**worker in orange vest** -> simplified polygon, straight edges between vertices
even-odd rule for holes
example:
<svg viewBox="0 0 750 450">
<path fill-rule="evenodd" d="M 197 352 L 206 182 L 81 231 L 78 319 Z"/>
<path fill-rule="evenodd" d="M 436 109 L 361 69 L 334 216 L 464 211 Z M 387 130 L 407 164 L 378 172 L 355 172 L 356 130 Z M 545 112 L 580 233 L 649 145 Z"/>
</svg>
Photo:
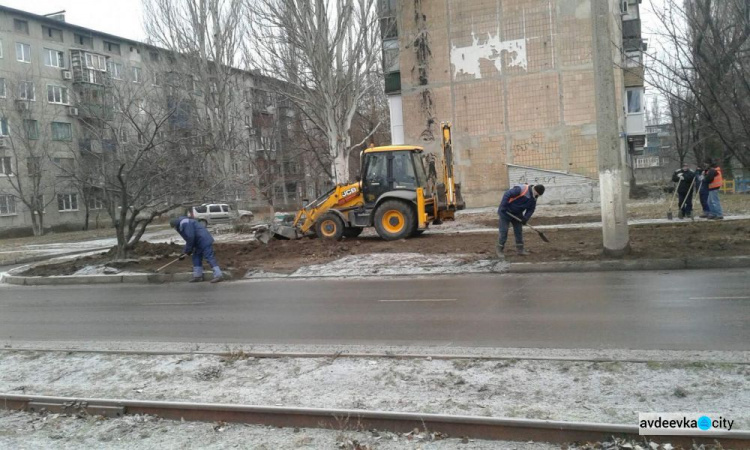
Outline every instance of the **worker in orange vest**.
<svg viewBox="0 0 750 450">
<path fill-rule="evenodd" d="M 705 161 L 708 167 L 705 173 L 704 182 L 708 184 L 709 193 L 708 202 L 709 210 L 708 219 L 717 220 L 723 219 L 723 212 L 719 198 L 719 190 L 723 185 L 723 179 L 722 170 L 714 160 L 708 157 Z"/>
</svg>

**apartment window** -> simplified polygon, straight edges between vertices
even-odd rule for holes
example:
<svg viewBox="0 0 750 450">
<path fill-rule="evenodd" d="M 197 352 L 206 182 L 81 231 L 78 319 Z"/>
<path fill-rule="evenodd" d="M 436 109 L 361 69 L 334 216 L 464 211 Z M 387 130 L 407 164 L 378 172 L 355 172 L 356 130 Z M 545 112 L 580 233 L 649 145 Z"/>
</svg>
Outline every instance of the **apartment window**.
<svg viewBox="0 0 750 450">
<path fill-rule="evenodd" d="M 397 72 L 400 70 L 399 59 L 399 47 L 398 40 L 397 39 L 393 40 L 389 40 L 383 41 L 384 69 L 385 73 Z"/>
<path fill-rule="evenodd" d="M 78 207 L 77 194 L 58 194 L 57 199 L 58 197 L 58 211 L 77 211 Z"/>
<path fill-rule="evenodd" d="M 43 39 L 55 41 L 59 42 L 63 42 L 63 33 L 61 29 L 59 29 L 43 25 L 42 24 L 42 29 Z"/>
<path fill-rule="evenodd" d="M 20 81 L 19 84 L 19 99 L 31 101 L 35 101 L 35 87 L 32 81 Z"/>
<path fill-rule="evenodd" d="M 78 34 L 74 34 L 74 42 L 80 46 L 85 48 L 92 49 L 93 49 L 93 38 L 90 36 L 86 36 Z"/>
<path fill-rule="evenodd" d="M 62 172 L 68 174 L 74 172 L 75 162 L 74 158 L 53 158 L 54 164 L 60 168 Z"/>
<path fill-rule="evenodd" d="M 44 48 L 44 63 L 46 67 L 65 68 L 64 59 L 64 53 L 60 51 Z"/>
<path fill-rule="evenodd" d="M 103 208 L 103 203 L 102 198 L 96 195 L 90 195 L 88 199 L 88 203 L 89 209 L 94 210 L 104 209 Z"/>
<path fill-rule="evenodd" d="M 0 215 L 15 215 L 16 213 L 15 202 L 15 198 L 11 195 L 0 195 Z"/>
<path fill-rule="evenodd" d="M 9 131 L 7 118 L 0 118 L 0 136 L 9 136 Z"/>
<path fill-rule="evenodd" d="M 152 62 L 159 62 L 159 53 L 154 51 L 151 51 L 149 54 L 151 63 Z"/>
<path fill-rule="evenodd" d="M 5 157 L 0 157 L 0 175 L 11 175 L 13 174 L 11 162 L 11 157 L 7 156 L 3 156 Z"/>
<path fill-rule="evenodd" d="M 28 21 L 18 19 L 14 19 L 14 29 L 16 33 L 24 34 L 28 35 L 29 33 L 29 28 Z"/>
<path fill-rule="evenodd" d="M 121 54 L 120 47 L 120 45 L 112 42 L 104 41 L 104 50 L 110 53 L 113 53 L 119 55 Z"/>
<path fill-rule="evenodd" d="M 142 133 L 138 133 L 137 136 L 137 143 L 140 144 L 145 144 L 145 139 Z"/>
<path fill-rule="evenodd" d="M 107 62 L 105 57 L 100 55 L 90 54 L 92 53 L 86 53 L 85 56 L 86 68 L 90 69 L 102 71 L 107 71 Z"/>
<path fill-rule="evenodd" d="M 52 122 L 51 125 L 52 135 L 52 139 L 56 141 L 72 141 L 72 125 L 69 123 L 56 122 Z"/>
<path fill-rule="evenodd" d="M 122 79 L 122 72 L 123 66 L 121 63 L 117 63 L 113 61 L 109 61 L 108 64 L 108 70 L 110 73 L 112 78 L 117 79 Z"/>
<path fill-rule="evenodd" d="M 0 78 L 0 98 L 6 98 L 7 95 L 6 90 L 6 85 L 5 78 Z"/>
<path fill-rule="evenodd" d="M 41 158 L 37 157 L 28 157 L 27 160 L 27 168 L 29 176 L 36 176 L 40 175 L 41 171 Z"/>
<path fill-rule="evenodd" d="M 3 58 L 3 47 L 2 40 L 0 40 L 0 59 Z"/>
<path fill-rule="evenodd" d="M 133 82 L 138 83 L 142 82 L 141 81 L 141 69 L 137 67 L 133 67 L 132 70 L 132 76 Z"/>
<path fill-rule="evenodd" d="M 643 92 L 642 88 L 635 88 L 631 89 L 627 89 L 627 114 L 639 114 L 643 113 L 642 100 Z"/>
<path fill-rule="evenodd" d="M 25 119 L 23 122 L 23 126 L 26 138 L 30 140 L 35 140 L 39 139 L 39 134 L 38 121 L 34 120 Z"/>
<path fill-rule="evenodd" d="M 62 86 L 48 85 L 47 88 L 48 102 L 51 103 L 67 105 L 69 104 L 68 88 Z"/>
<path fill-rule="evenodd" d="M 17 61 L 21 62 L 30 63 L 31 61 L 31 48 L 29 44 L 20 43 L 16 43 L 16 51 Z"/>
</svg>

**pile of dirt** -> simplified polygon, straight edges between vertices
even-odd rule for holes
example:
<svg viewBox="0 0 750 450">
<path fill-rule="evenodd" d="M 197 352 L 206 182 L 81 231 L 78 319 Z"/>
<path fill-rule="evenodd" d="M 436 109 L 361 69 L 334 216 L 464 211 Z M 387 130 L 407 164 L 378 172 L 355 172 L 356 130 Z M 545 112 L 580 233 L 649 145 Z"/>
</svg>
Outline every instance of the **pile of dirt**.
<svg viewBox="0 0 750 450">
<path fill-rule="evenodd" d="M 182 247 L 176 244 L 162 243 L 139 242 L 134 249 L 129 252 L 129 256 L 134 258 L 147 257 L 167 257 L 173 255 L 178 254 L 182 251 Z M 107 256 L 112 257 L 116 254 L 116 248 L 112 247 L 106 254 Z"/>
<path fill-rule="evenodd" d="M 468 260 L 490 259 L 495 257 L 496 233 L 428 234 L 419 237 L 396 241 L 384 241 L 377 237 L 362 236 L 354 239 L 345 239 L 339 242 L 319 239 L 304 239 L 293 241 L 273 240 L 266 246 L 255 241 L 238 243 L 217 243 L 214 247 L 220 265 L 240 277 L 249 270 L 260 270 L 278 273 L 291 273 L 303 266 L 326 263 L 350 255 L 362 255 L 374 253 L 419 253 L 435 255 L 469 255 Z M 688 258 L 700 256 L 727 256 L 750 255 L 750 221 L 741 221 L 676 223 L 672 224 L 631 226 L 630 233 L 632 251 L 626 259 L 655 258 Z M 533 253 L 525 258 L 514 255 L 514 238 L 511 231 L 507 245 L 507 259 L 512 262 L 535 262 L 593 260 L 603 260 L 601 231 L 592 229 L 576 230 L 544 230 L 551 243 L 545 243 L 533 232 L 525 230 L 526 247 Z M 173 259 L 182 249 L 177 245 L 143 243 L 134 254 L 148 257 L 118 265 L 130 271 L 151 272 Z M 107 263 L 112 257 L 102 256 L 88 257 L 53 265 L 38 266 L 28 270 L 24 275 L 70 275 L 86 265 Z M 168 267 L 163 273 L 190 272 L 192 264 L 189 257 Z"/>
<path fill-rule="evenodd" d="M 534 216 L 528 223 L 533 226 L 552 225 L 573 224 L 601 222 L 601 215 L 595 215 L 565 216 L 543 217 Z M 484 216 L 472 221 L 472 223 L 486 227 L 498 228 L 499 220 L 496 214 L 491 217 Z"/>
</svg>

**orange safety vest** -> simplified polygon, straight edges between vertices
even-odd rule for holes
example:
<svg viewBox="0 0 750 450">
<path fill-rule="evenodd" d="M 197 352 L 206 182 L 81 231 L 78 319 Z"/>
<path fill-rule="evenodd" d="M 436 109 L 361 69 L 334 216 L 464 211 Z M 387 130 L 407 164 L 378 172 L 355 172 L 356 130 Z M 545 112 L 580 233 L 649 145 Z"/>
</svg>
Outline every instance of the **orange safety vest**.
<svg viewBox="0 0 750 450">
<path fill-rule="evenodd" d="M 722 172 L 720 167 L 716 167 L 714 170 L 716 171 L 716 175 L 713 180 L 709 185 L 709 190 L 717 189 L 722 187 L 723 185 L 723 179 Z"/>
<path fill-rule="evenodd" d="M 527 184 L 526 184 L 520 195 L 514 197 L 510 199 L 509 199 L 508 203 L 511 203 L 517 199 L 522 197 L 526 195 L 529 189 L 529 185 Z"/>
</svg>

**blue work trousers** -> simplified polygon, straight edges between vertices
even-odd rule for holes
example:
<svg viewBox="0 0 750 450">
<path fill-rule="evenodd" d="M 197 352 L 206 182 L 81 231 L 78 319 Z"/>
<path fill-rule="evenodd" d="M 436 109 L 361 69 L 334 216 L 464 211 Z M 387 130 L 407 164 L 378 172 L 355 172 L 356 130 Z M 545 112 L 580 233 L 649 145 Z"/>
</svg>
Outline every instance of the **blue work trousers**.
<svg viewBox="0 0 750 450">
<path fill-rule="evenodd" d="M 513 219 L 512 219 L 505 214 L 501 212 L 499 214 L 499 242 L 500 246 L 504 247 L 508 237 L 509 227 L 512 223 L 517 248 L 523 248 L 523 232 L 522 223 Z"/>
<path fill-rule="evenodd" d="M 207 247 L 195 249 L 192 255 L 193 271 L 193 277 L 199 278 L 203 276 L 203 271 L 202 262 L 204 258 L 209 264 L 213 271 L 214 277 L 220 277 L 221 273 L 212 245 L 207 246 Z"/>
</svg>

